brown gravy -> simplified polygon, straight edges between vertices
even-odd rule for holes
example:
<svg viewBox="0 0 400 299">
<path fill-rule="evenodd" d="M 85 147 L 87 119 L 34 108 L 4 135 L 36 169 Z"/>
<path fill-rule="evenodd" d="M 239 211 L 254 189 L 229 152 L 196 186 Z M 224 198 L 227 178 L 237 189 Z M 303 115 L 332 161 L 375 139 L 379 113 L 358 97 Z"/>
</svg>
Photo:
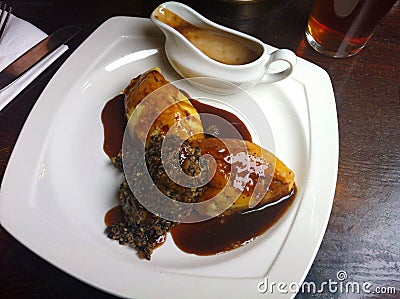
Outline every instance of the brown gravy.
<svg viewBox="0 0 400 299">
<path fill-rule="evenodd" d="M 103 149 L 106 154 L 111 158 L 117 156 L 122 147 L 122 143 L 125 129 L 127 122 L 125 116 L 124 100 L 125 96 L 122 94 L 116 96 L 107 102 L 102 111 L 101 118 L 103 124 L 104 134 L 104 138 Z"/>
<path fill-rule="evenodd" d="M 175 243 L 182 251 L 199 255 L 210 255 L 230 250 L 238 247 L 252 240 L 262 234 L 278 221 L 287 210 L 295 199 L 296 188 L 288 199 L 274 206 L 264 209 L 255 209 L 246 213 L 240 213 L 222 217 L 217 217 L 203 222 L 187 224 L 183 223 L 176 226 L 171 230 L 171 234 Z M 119 95 L 108 101 L 102 110 L 102 121 L 104 129 L 104 150 L 109 157 L 113 157 L 120 151 L 126 124 L 125 112 L 123 103 L 124 99 L 124 95 Z M 200 114 L 204 113 L 216 115 L 226 120 L 232 124 L 245 140 L 251 141 L 251 137 L 250 133 L 243 122 L 235 115 L 227 111 L 205 104 L 193 99 L 189 99 Z M 218 138 L 231 138 L 236 136 L 229 127 L 223 125 L 224 122 L 217 124 L 212 120 L 205 117 L 200 117 L 205 128 L 212 125 L 217 125 L 219 132 Z M 123 213 L 120 205 L 110 209 L 106 214 L 104 218 L 104 223 L 107 226 L 124 221 Z M 164 240 L 160 240 L 160 245 L 162 244 Z"/>
<path fill-rule="evenodd" d="M 119 205 L 117 205 L 106 212 L 104 219 L 104 222 L 106 226 L 110 226 L 117 223 L 124 222 L 124 214 L 121 206 Z"/>
<path fill-rule="evenodd" d="M 200 255 L 211 255 L 231 250 L 239 247 L 251 241 L 265 232 L 277 222 L 287 210 L 295 199 L 296 188 L 290 198 L 270 207 L 263 209 L 262 208 L 253 210 L 246 213 L 238 213 L 227 216 L 215 217 L 206 221 L 195 223 L 182 223 L 172 228 L 171 234 L 175 243 L 182 251 L 193 254 Z"/>
<path fill-rule="evenodd" d="M 252 142 L 252 137 L 245 124 L 234 114 L 222 109 L 217 108 L 207 104 L 205 104 L 194 99 L 189 99 L 191 103 L 196 109 L 200 115 L 201 120 L 206 132 L 210 127 L 215 127 L 217 131 L 214 137 L 225 138 L 235 138 L 237 139 L 241 136 L 243 139 Z M 212 115 L 215 115 L 221 118 L 212 117 Z"/>
<path fill-rule="evenodd" d="M 104 131 L 104 138 L 103 149 L 106 154 L 111 158 L 116 156 L 122 147 L 123 138 L 127 122 L 125 116 L 124 99 L 124 95 L 120 94 L 108 101 L 104 107 L 101 115 Z M 205 104 L 191 98 L 190 100 L 192 104 L 202 116 L 201 119 L 204 127 L 216 126 L 219 132 L 218 137 L 223 138 L 237 138 L 237 132 L 241 135 L 244 140 L 252 141 L 252 137 L 245 124 L 235 115 L 225 110 L 221 109 Z M 205 114 L 210 114 L 217 115 L 231 124 L 238 131 L 233 130 L 222 119 L 219 123 L 215 123 L 215 118 L 210 118 Z"/>
<path fill-rule="evenodd" d="M 206 55 L 211 58 L 224 64 L 235 65 L 247 64 L 257 59 L 261 56 L 263 50 L 260 45 L 251 41 L 223 31 L 210 28 L 204 28 L 198 27 L 188 22 L 177 15 L 173 12 L 165 8 L 161 7 L 154 14 L 155 18 L 175 29 L 179 32 L 197 48 Z"/>
</svg>

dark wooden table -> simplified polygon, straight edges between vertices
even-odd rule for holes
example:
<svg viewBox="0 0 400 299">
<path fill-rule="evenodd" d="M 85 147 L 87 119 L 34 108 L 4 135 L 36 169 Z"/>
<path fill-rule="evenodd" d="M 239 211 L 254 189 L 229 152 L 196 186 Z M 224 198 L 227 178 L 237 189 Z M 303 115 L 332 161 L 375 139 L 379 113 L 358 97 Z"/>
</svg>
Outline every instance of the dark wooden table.
<svg viewBox="0 0 400 299">
<path fill-rule="evenodd" d="M 340 60 L 327 58 L 313 51 L 307 44 L 304 37 L 304 30 L 312 1 L 296 0 L 265 0 L 250 4 L 233 4 L 227 1 L 209 1 L 183 1 L 211 19 L 225 25 L 247 32 L 276 47 L 292 49 L 300 56 L 326 69 L 332 79 L 336 100 L 339 124 L 340 146 L 339 172 L 335 199 L 329 224 L 320 249 L 306 280 L 317 283 L 336 279 L 337 271 L 347 271 L 348 280 L 359 282 L 369 282 L 375 287 L 396 287 L 397 295 L 375 296 L 381 298 L 400 296 L 400 145 L 400 40 L 400 5 L 399 1 L 377 29 L 373 37 L 364 50 L 354 57 Z M 71 52 L 79 46 L 98 26 L 110 17 L 121 15 L 146 17 L 161 1 L 148 0 L 84 1 L 9 0 L 16 15 L 32 23 L 48 33 L 68 24 L 80 25 L 82 32 L 69 43 L 70 50 L 40 76 L 0 113 L 0 180 L 2 180 L 10 156 L 21 129 L 33 106 L 46 85 Z M 68 275 L 44 261 L 14 239 L 0 225 L 0 298 L 18 298 L 33 297 L 43 298 L 66 297 L 94 297 L 99 298 L 111 296 L 89 286 Z M 335 297 L 346 298 L 346 294 L 328 294 Z M 299 294 L 298 298 L 308 298 L 311 294 Z M 326 299 L 328 293 L 318 295 Z"/>
</svg>

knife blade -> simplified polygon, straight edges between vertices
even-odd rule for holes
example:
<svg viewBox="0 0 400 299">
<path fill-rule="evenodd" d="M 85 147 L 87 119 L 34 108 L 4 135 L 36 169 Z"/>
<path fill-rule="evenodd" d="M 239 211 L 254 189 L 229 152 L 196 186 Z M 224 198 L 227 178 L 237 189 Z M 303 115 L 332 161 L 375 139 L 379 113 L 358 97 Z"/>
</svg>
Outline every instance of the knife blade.
<svg viewBox="0 0 400 299">
<path fill-rule="evenodd" d="M 0 91 L 9 85 L 25 73 L 49 54 L 63 44 L 67 42 L 82 30 L 77 26 L 66 26 L 56 31 L 35 45 L 24 53 L 10 64 L 4 69 L 0 73 Z"/>
</svg>

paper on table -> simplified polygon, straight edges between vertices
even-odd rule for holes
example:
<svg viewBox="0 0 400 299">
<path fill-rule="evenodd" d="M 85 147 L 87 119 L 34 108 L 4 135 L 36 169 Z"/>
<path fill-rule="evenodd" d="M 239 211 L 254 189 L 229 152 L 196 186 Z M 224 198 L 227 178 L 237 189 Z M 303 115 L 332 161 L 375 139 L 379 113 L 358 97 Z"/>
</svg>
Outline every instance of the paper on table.
<svg viewBox="0 0 400 299">
<path fill-rule="evenodd" d="M 40 41 L 47 37 L 47 34 L 28 22 L 13 15 L 11 15 L 0 44 L 0 71 L 2 70 L 22 54 Z M 0 91 L 0 111 L 10 102 L 26 87 L 41 73 L 69 48 L 68 46 L 62 45 L 33 67 L 17 80 L 7 87 Z"/>
</svg>

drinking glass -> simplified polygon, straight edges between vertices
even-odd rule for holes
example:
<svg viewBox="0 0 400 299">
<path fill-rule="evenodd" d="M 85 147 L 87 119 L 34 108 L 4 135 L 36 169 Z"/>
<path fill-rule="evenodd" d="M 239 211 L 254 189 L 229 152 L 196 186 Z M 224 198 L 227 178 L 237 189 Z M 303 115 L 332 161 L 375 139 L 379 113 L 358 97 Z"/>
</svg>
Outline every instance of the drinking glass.
<svg viewBox="0 0 400 299">
<path fill-rule="evenodd" d="M 342 58 L 354 55 L 360 51 L 366 44 L 373 34 L 374 30 L 383 18 L 395 4 L 396 0 L 315 0 L 308 22 L 308 25 L 305 32 L 308 43 L 317 51 L 331 57 Z"/>
</svg>

